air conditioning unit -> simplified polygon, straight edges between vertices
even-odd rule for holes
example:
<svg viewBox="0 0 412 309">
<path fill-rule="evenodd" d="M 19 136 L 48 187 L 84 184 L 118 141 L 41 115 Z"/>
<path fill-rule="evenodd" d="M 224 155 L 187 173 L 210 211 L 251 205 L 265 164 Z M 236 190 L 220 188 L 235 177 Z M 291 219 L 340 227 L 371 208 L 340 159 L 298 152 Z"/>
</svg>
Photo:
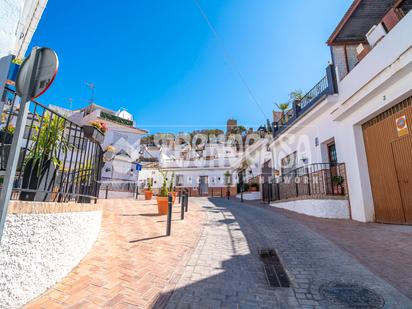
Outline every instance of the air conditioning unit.
<svg viewBox="0 0 412 309">
<path fill-rule="evenodd" d="M 386 32 L 381 22 L 377 25 L 374 25 L 368 32 L 366 35 L 366 37 L 370 46 L 373 48 L 386 34 Z"/>
</svg>

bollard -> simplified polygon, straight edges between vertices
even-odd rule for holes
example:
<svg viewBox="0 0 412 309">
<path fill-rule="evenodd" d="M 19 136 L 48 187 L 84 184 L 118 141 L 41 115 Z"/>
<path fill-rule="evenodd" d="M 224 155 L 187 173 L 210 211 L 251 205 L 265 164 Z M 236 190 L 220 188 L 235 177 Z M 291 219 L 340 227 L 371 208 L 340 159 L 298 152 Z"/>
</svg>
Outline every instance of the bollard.
<svg viewBox="0 0 412 309">
<path fill-rule="evenodd" d="M 109 198 L 108 197 L 108 185 L 106 185 L 105 199 Z"/>
<path fill-rule="evenodd" d="M 181 202 L 181 200 L 182 190 L 179 190 L 178 201 L 179 205 Z"/>
<path fill-rule="evenodd" d="M 189 197 L 186 193 L 185 198 L 185 212 L 188 212 L 188 205 Z"/>
<path fill-rule="evenodd" d="M 221 198 L 223 198 L 223 188 L 221 188 Z"/>
<path fill-rule="evenodd" d="M 181 220 L 184 220 L 185 204 L 185 196 L 183 196 L 181 203 Z"/>
<path fill-rule="evenodd" d="M 230 197 L 230 192 L 228 187 L 227 192 L 227 198 L 229 201 Z"/>
<path fill-rule="evenodd" d="M 268 200 L 268 204 L 270 204 L 271 200 L 270 191 L 270 187 L 268 184 L 267 189 L 267 194 Z"/>
<path fill-rule="evenodd" d="M 173 197 L 170 195 L 169 194 L 168 201 L 168 209 L 167 220 L 166 235 L 169 236 L 171 235 L 171 231 L 172 213 L 172 209 Z"/>
</svg>

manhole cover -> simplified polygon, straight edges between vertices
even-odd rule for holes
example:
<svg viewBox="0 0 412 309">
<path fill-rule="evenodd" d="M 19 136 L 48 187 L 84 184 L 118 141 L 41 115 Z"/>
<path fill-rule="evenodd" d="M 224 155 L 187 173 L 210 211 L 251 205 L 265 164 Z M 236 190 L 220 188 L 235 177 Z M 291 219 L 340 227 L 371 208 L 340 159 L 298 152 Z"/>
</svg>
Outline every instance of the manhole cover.
<svg viewBox="0 0 412 309">
<path fill-rule="evenodd" d="M 385 303 L 384 298 L 375 292 L 369 289 L 357 284 L 344 283 L 340 282 L 331 282 L 321 286 L 319 290 L 322 296 L 323 296 L 328 300 L 334 303 L 334 304 L 343 306 L 347 308 L 354 308 L 358 309 L 363 308 L 373 309 L 383 308 Z"/>
</svg>

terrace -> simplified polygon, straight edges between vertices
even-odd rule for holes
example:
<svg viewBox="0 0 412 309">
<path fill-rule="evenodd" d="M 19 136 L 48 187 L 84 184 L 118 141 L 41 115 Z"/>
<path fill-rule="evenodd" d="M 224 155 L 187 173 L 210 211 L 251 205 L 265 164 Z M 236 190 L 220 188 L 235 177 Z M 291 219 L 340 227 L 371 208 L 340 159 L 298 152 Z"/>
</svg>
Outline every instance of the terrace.
<svg viewBox="0 0 412 309">
<path fill-rule="evenodd" d="M 326 74 L 311 90 L 307 92 L 301 100 L 297 100 L 293 102 L 293 107 L 289 110 L 283 113 L 282 117 L 276 122 L 272 122 L 272 134 L 275 139 L 302 118 L 306 114 L 326 98 L 327 96 L 335 94 L 338 92 L 336 79 L 335 66 L 331 64 L 326 69 Z"/>
</svg>

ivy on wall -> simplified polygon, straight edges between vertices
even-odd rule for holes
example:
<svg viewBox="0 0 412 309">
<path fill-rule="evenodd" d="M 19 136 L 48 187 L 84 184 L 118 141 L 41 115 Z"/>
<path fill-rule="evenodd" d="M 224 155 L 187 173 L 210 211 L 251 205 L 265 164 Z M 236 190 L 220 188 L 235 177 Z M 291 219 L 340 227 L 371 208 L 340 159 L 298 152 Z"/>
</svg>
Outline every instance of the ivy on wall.
<svg viewBox="0 0 412 309">
<path fill-rule="evenodd" d="M 121 118 L 117 116 L 101 111 L 100 113 L 100 117 L 107 120 L 115 122 L 121 124 L 129 126 L 131 126 L 133 125 L 133 121 Z"/>
</svg>

